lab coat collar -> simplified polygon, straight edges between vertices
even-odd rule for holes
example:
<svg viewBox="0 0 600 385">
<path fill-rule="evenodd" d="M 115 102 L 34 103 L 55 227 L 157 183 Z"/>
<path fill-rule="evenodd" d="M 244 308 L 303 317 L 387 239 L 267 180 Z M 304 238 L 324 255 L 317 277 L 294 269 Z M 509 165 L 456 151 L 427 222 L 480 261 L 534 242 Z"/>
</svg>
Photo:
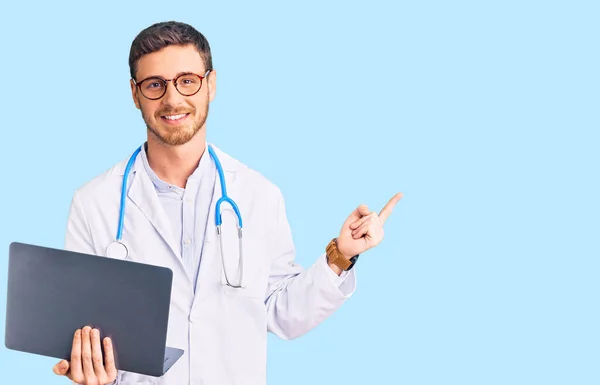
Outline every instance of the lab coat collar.
<svg viewBox="0 0 600 385">
<path fill-rule="evenodd" d="M 177 251 L 176 243 L 170 228 L 170 222 L 161 204 L 151 179 L 145 169 L 140 155 L 139 154 L 131 168 L 129 177 L 127 195 L 131 201 L 147 218 L 171 250 L 171 255 L 183 276 L 188 277 L 189 288 L 193 293 L 193 285 L 187 274 L 184 264 Z M 209 212 L 209 226 L 206 231 L 205 248 L 198 278 L 198 282 L 207 268 L 206 265 L 220 262 L 214 259 L 216 236 L 214 229 L 215 207 L 217 201 L 221 195 L 221 187 L 218 175 L 214 173 L 216 178 L 212 201 Z M 239 188 L 236 183 L 236 173 L 247 167 L 214 145 L 209 143 L 212 147 L 220 162 L 223 169 L 228 195 L 235 200 L 238 199 Z M 115 170 L 122 177 L 130 157 L 121 162 L 121 167 Z M 210 156 L 207 151 L 203 156 Z"/>
<path fill-rule="evenodd" d="M 229 171 L 233 172 L 240 171 L 248 167 L 239 161 L 228 154 L 215 145 L 209 142 L 208 145 L 214 149 L 215 153 L 219 159 L 224 171 Z M 114 171 L 118 176 L 123 176 L 130 155 L 120 163 L 120 164 Z M 140 160 L 138 156 L 132 168 L 131 175 L 138 171 L 143 171 L 143 165 Z M 206 156 L 210 156 L 207 152 Z"/>
</svg>

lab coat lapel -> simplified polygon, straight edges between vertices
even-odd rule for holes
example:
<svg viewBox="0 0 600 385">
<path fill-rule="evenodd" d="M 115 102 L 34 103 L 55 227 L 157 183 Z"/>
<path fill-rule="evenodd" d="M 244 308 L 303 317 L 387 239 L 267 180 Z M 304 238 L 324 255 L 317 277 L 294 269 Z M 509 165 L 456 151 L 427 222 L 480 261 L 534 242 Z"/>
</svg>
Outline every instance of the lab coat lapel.
<svg viewBox="0 0 600 385">
<path fill-rule="evenodd" d="M 177 264 L 181 269 L 182 274 L 187 277 L 188 276 L 182 261 L 177 251 L 171 229 L 169 220 L 160 202 L 153 184 L 143 167 L 142 161 L 138 158 L 132 170 L 133 178 L 128 193 L 129 198 L 140 210 L 146 217 L 171 250 L 171 257 L 175 259 Z"/>
<path fill-rule="evenodd" d="M 216 206 L 217 202 L 222 196 L 221 182 L 217 172 L 216 174 L 215 185 L 209 212 L 208 225 L 206 231 L 204 249 L 202 255 L 200 267 L 196 285 L 197 289 L 195 299 L 197 300 L 207 294 L 208 290 L 203 289 L 203 286 L 215 281 L 215 273 L 220 283 L 222 270 L 219 240 L 217 237 L 216 224 Z M 241 165 L 213 145 L 212 146 L 222 166 L 226 185 L 227 195 L 237 204 L 239 209 L 242 210 L 239 206 L 241 189 L 236 179 L 236 173 L 240 168 Z M 237 245 L 237 239 L 230 236 L 232 232 L 223 235 L 223 243 L 230 245 L 235 241 Z M 227 225 L 233 225 L 231 222 L 232 218 L 228 215 L 223 215 L 223 227 L 228 221 Z M 221 205 L 221 211 L 232 209 L 229 203 L 223 202 Z M 236 273 L 232 272 L 233 277 L 237 277 Z"/>
</svg>

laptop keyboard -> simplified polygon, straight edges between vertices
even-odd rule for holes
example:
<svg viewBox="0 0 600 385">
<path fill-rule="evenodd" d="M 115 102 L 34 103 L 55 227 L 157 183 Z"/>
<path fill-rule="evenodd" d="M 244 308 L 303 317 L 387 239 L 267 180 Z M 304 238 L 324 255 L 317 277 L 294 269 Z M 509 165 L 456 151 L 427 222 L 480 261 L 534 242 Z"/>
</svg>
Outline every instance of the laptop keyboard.
<svg viewBox="0 0 600 385">
<path fill-rule="evenodd" d="M 168 357 L 166 356 L 165 355 L 163 363 L 166 363 L 168 361 Z"/>
</svg>

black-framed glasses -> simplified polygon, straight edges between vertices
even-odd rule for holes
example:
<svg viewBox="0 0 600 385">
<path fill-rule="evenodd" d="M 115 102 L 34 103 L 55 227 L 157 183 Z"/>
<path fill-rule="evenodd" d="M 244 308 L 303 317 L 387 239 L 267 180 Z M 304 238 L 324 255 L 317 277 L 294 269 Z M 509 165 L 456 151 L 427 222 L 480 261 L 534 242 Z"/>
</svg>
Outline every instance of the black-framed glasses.
<svg viewBox="0 0 600 385">
<path fill-rule="evenodd" d="M 207 70 L 203 76 L 193 73 L 184 73 L 173 79 L 164 79 L 160 77 L 151 77 L 141 80 L 140 82 L 134 81 L 136 85 L 144 97 L 151 100 L 156 100 L 161 98 L 166 92 L 167 86 L 167 82 L 172 82 L 178 92 L 184 96 L 191 96 L 197 93 L 201 88 L 203 80 L 207 77 L 211 70 Z"/>
</svg>

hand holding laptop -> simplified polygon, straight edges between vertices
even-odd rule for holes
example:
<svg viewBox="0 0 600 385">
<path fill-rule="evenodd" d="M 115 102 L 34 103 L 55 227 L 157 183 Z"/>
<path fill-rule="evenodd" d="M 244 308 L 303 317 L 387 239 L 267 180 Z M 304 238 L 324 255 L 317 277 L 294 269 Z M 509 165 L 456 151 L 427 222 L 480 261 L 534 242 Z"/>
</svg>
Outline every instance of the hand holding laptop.
<svg viewBox="0 0 600 385">
<path fill-rule="evenodd" d="M 166 345 L 173 275 L 172 269 L 165 267 L 15 242 L 10 245 L 5 336 L 5 346 L 10 349 L 56 358 L 60 360 L 53 368 L 54 374 L 67 377 L 75 383 L 87 385 L 102 385 L 114 383 L 120 372 L 128 372 L 160 378 L 184 355 L 184 349 Z M 106 284 L 106 276 L 111 278 L 110 286 Z"/>
<path fill-rule="evenodd" d="M 108 337 L 104 338 L 103 344 L 106 355 L 103 360 L 103 355 L 101 346 L 99 330 L 87 326 L 82 329 L 78 329 L 74 335 L 71 353 L 71 361 L 62 360 L 53 367 L 54 374 L 65 376 L 77 384 L 90 385 L 104 385 L 109 384 L 115 381 L 117 374 L 111 340 Z"/>
</svg>

